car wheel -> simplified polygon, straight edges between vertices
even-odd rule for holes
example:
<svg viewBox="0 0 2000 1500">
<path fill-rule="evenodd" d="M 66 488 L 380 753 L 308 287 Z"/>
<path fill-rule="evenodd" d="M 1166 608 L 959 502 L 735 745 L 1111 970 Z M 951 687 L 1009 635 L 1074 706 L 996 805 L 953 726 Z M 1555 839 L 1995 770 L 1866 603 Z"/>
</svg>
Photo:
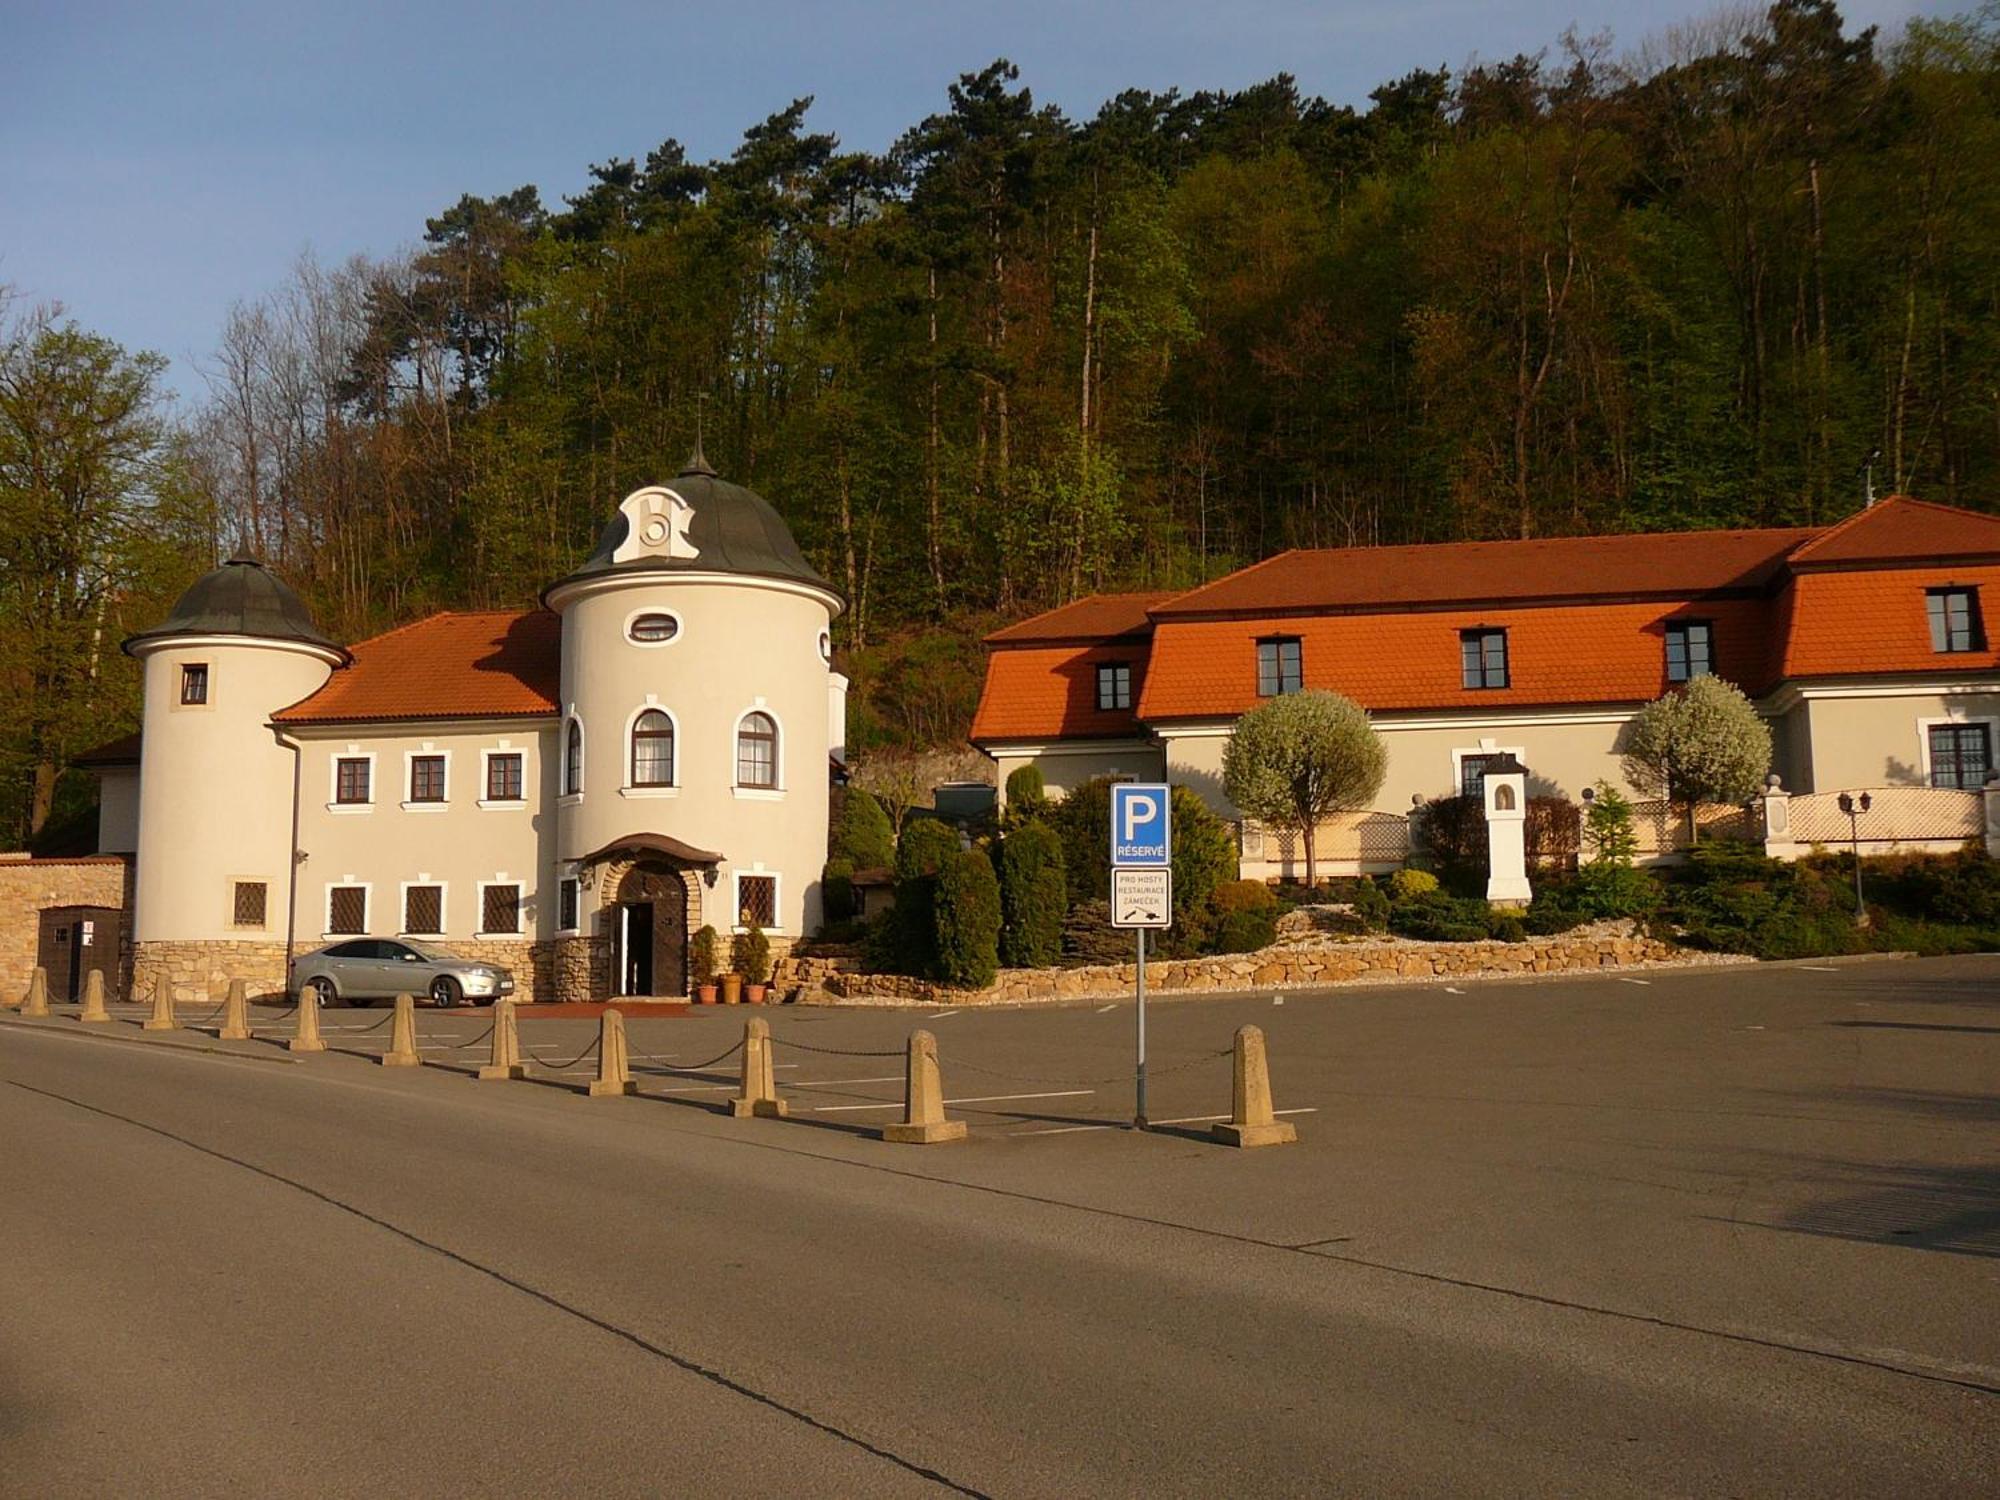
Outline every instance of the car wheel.
<svg viewBox="0 0 2000 1500">
<path fill-rule="evenodd" d="M 456 980 L 448 976 L 439 976 L 431 983 L 430 994 L 434 1005 L 440 1008 L 454 1008 L 461 1002 L 461 987 Z"/>
<path fill-rule="evenodd" d="M 305 987 L 306 991 L 317 1005 L 323 1008 L 333 1005 L 339 997 L 331 981 L 321 976 L 308 981 Z"/>
</svg>

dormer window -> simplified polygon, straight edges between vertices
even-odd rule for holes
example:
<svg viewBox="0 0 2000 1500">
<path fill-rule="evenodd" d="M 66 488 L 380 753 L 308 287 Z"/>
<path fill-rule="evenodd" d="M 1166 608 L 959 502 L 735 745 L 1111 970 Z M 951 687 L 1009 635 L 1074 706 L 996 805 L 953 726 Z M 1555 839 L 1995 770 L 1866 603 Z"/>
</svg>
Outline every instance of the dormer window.
<svg viewBox="0 0 2000 1500">
<path fill-rule="evenodd" d="M 1479 628 L 1460 632 L 1463 688 L 1470 690 L 1506 689 L 1510 684 L 1506 633 L 1504 629 Z"/>
<path fill-rule="evenodd" d="M 1675 683 L 1686 682 L 1713 671 L 1713 640 L 1711 623 L 1703 621 L 1673 621 L 1666 626 L 1666 663 L 1668 680 Z"/>
<path fill-rule="evenodd" d="M 1302 691 L 1302 643 L 1299 637 L 1270 637 L 1257 642 L 1258 664 L 1258 694 L 1262 697 L 1270 697 Z"/>
<path fill-rule="evenodd" d="M 662 611 L 650 611 L 633 617 L 628 626 L 628 636 L 634 643 L 650 645 L 663 644 L 676 638 L 681 627 L 677 617 L 670 613 Z"/>
<path fill-rule="evenodd" d="M 1927 612 L 1933 650 L 1942 653 L 1978 652 L 1986 648 L 1977 590 L 1969 587 L 1947 587 L 1928 590 L 1926 596 Z"/>
<path fill-rule="evenodd" d="M 1099 710 L 1125 710 L 1131 708 L 1131 668 L 1129 663 L 1102 663 L 1096 667 L 1097 691 L 1097 706 Z"/>
</svg>

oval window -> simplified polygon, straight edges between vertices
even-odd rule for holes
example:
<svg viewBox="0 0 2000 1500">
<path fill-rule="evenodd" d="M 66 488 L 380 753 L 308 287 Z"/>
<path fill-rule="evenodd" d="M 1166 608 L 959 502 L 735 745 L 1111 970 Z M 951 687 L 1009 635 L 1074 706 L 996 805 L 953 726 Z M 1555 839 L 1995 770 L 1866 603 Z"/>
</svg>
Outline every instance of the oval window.
<svg viewBox="0 0 2000 1500">
<path fill-rule="evenodd" d="M 826 632 L 821 632 L 818 639 L 819 645 L 819 651 L 823 659 L 830 662 L 831 658 L 831 652 L 830 635 Z"/>
<path fill-rule="evenodd" d="M 663 612 L 639 614 L 630 621 L 628 628 L 629 638 L 636 643 L 655 644 L 671 641 L 677 636 L 680 626 L 677 617 Z"/>
</svg>

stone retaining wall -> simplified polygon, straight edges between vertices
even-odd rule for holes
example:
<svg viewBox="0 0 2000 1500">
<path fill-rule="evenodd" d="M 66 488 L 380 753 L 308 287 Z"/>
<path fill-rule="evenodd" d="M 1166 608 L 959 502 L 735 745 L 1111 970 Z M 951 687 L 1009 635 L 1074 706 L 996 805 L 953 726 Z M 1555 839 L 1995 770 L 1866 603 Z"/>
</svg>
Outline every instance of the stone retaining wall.
<svg viewBox="0 0 2000 1500">
<path fill-rule="evenodd" d="M 284 995 L 286 975 L 285 946 L 282 941 L 223 940 L 192 942 L 149 942 L 135 946 L 131 998 L 141 1002 L 150 1001 L 155 983 L 171 984 L 176 1006 L 209 1004 L 223 999 L 233 978 L 245 979 L 251 999 Z"/>
<path fill-rule="evenodd" d="M 37 961 L 41 910 L 52 907 L 87 906 L 119 908 L 130 914 L 130 860 L 119 856 L 91 856 L 71 859 L 0 858 L 0 994 L 16 1000 L 24 994 Z M 107 973 L 114 994 L 124 988 L 120 982 L 129 971 L 129 952 L 121 955 L 117 975 Z"/>
<path fill-rule="evenodd" d="M 1669 959 L 1679 952 L 1669 944 L 1627 931 L 1559 935 L 1521 942 L 1427 943 L 1394 940 L 1269 948 L 1253 954 L 1148 963 L 1147 983 L 1153 993 L 1193 993 L 1439 977 L 1570 972 Z M 910 977 L 853 972 L 852 960 L 807 960 L 827 966 L 801 994 L 806 1003 L 838 1003 L 844 999 L 887 999 L 916 1003 L 997 1004 L 1066 999 L 1117 998 L 1132 994 L 1136 978 L 1134 964 L 1039 970 L 1003 970 L 990 988 L 969 992 Z"/>
</svg>

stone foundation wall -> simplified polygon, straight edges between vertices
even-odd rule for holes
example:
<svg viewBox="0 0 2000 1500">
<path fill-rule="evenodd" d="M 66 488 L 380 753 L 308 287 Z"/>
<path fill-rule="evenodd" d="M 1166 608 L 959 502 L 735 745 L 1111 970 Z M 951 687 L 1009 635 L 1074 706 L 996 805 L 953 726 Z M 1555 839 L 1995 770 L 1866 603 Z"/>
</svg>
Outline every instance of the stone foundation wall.
<svg viewBox="0 0 2000 1500">
<path fill-rule="evenodd" d="M 286 975 L 285 946 L 282 941 L 225 940 L 190 942 L 150 942 L 137 945 L 133 957 L 131 999 L 142 1002 L 150 1000 L 155 983 L 171 984 L 177 1006 L 210 1004 L 223 999 L 233 978 L 245 979 L 251 1000 L 284 995 Z"/>
<path fill-rule="evenodd" d="M 1194 993 L 1262 988 L 1313 987 L 1340 983 L 1440 977 L 1564 972 L 1608 968 L 1675 957 L 1678 951 L 1668 944 L 1630 932 L 1613 935 L 1563 935 L 1513 943 L 1483 942 L 1454 944 L 1389 941 L 1269 948 L 1253 954 L 1148 963 L 1148 990 L 1155 993 Z M 831 966 L 808 983 L 800 998 L 807 1003 L 837 1003 L 844 998 L 879 998 L 921 1003 L 981 1004 L 1063 999 L 1120 998 L 1133 993 L 1136 964 L 1041 970 L 1003 970 L 990 988 L 969 992 L 903 976 L 848 972 L 849 959 L 803 960 Z"/>
<path fill-rule="evenodd" d="M 0 858 L 0 993 L 13 1000 L 24 994 L 37 961 L 41 910 L 51 907 L 96 906 L 122 909 L 126 914 L 124 948 L 110 989 L 122 993 L 130 974 L 131 860 L 118 856 L 93 856 L 73 859 Z"/>
<path fill-rule="evenodd" d="M 605 997 L 610 993 L 611 967 L 610 939 L 607 935 L 558 937 L 552 945 L 552 991 L 546 998 L 563 1002 L 584 1002 Z"/>
</svg>

